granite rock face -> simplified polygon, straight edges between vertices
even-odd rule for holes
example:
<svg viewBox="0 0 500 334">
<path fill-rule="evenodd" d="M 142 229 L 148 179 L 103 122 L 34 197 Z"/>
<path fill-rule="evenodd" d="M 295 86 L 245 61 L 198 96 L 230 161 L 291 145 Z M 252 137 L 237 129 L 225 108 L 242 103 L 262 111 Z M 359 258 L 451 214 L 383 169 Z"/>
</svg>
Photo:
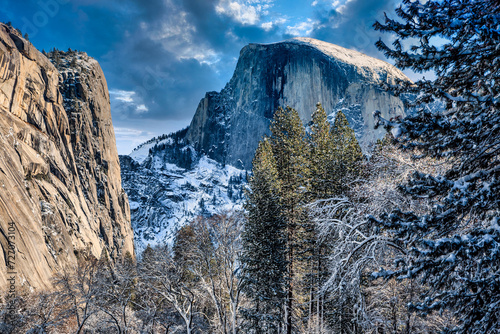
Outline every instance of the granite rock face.
<svg viewBox="0 0 500 334">
<path fill-rule="evenodd" d="M 327 113 L 334 113 L 338 110 L 344 110 L 363 148 L 384 134 L 383 130 L 374 130 L 372 111 L 377 110 L 382 111 L 383 116 L 389 118 L 404 114 L 403 101 L 379 88 L 382 83 L 395 84 L 397 80 L 409 80 L 402 72 L 386 62 L 335 45 L 309 38 L 295 38 L 283 42 L 272 44 L 250 44 L 242 49 L 233 77 L 220 93 L 210 92 L 201 100 L 186 136 L 186 140 L 198 151 L 206 154 L 217 161 L 230 164 L 240 168 L 251 169 L 251 162 L 259 140 L 269 132 L 269 125 L 276 108 L 290 106 L 297 110 L 305 124 L 309 122 L 317 102 L 321 102 Z"/>
<path fill-rule="evenodd" d="M 0 257 L 0 267 L 5 269 L 7 264 L 11 265 L 16 277 L 16 284 L 38 289 L 50 288 L 53 273 L 74 269 L 79 259 L 91 256 L 100 257 L 104 251 L 113 259 L 117 259 L 129 252 L 134 257 L 133 233 L 131 229 L 128 199 L 121 185 L 120 169 L 110 111 L 109 98 L 106 81 L 98 62 L 83 53 L 71 52 L 52 55 L 53 65 L 47 56 L 39 52 L 13 29 L 0 23 L 0 242 L 2 253 Z M 7 269 L 0 271 L 0 288 L 6 287 L 9 276 Z M 9 249 L 15 249 L 15 261 L 9 257 Z"/>
</svg>

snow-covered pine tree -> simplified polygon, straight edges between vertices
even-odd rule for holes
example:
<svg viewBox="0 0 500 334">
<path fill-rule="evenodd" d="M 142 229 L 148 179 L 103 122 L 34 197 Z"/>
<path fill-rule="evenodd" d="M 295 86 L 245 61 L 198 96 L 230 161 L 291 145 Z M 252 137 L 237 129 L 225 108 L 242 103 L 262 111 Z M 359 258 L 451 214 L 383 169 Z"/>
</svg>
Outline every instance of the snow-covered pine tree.
<svg viewBox="0 0 500 334">
<path fill-rule="evenodd" d="M 243 250 L 241 259 L 244 270 L 244 292 L 251 301 L 250 307 L 242 310 L 243 315 L 249 320 L 246 331 L 250 333 L 278 333 L 283 326 L 284 320 L 284 308 L 287 264 L 286 257 L 286 225 L 280 212 L 279 201 L 280 183 L 276 163 L 269 140 L 265 139 L 259 143 L 253 163 L 252 175 L 249 181 L 250 189 L 245 206 L 248 213 L 248 217 L 242 233 L 242 242 Z"/>
<path fill-rule="evenodd" d="M 431 198 L 435 203 L 431 211 L 423 215 L 396 210 L 373 221 L 393 236 L 394 242 L 408 249 L 408 254 L 396 262 L 401 265 L 394 271 L 379 272 L 381 276 L 405 278 L 419 277 L 432 288 L 421 295 L 421 302 L 413 306 L 424 314 L 448 308 L 455 312 L 460 324 L 453 331 L 459 333 L 492 333 L 500 330 L 500 174 L 500 2 L 487 0 L 439 0 L 417 1 L 405 0 L 396 12 L 401 21 L 387 18 L 384 24 L 376 22 L 375 29 L 395 34 L 394 49 L 379 41 L 376 45 L 402 69 L 410 68 L 418 72 L 435 71 L 435 80 L 422 80 L 403 89 L 419 93 L 418 104 L 443 99 L 446 105 L 443 110 L 433 111 L 423 106 L 399 123 L 385 121 L 375 112 L 378 123 L 392 129 L 401 147 L 415 150 L 416 154 L 448 160 L 453 166 L 443 175 L 433 175 L 417 172 L 400 189 L 410 196 Z M 405 49 L 406 40 L 413 45 Z"/>
</svg>

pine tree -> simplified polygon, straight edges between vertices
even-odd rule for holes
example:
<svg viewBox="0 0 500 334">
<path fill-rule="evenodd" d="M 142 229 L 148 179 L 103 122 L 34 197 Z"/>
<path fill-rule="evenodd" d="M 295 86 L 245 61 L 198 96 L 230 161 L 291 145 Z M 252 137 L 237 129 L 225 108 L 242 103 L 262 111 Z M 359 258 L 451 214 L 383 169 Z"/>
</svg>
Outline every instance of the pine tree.
<svg viewBox="0 0 500 334">
<path fill-rule="evenodd" d="M 299 319 L 303 318 L 301 303 L 305 302 L 303 292 L 299 288 L 304 272 L 302 267 L 308 255 L 303 252 L 307 252 L 308 222 L 307 214 L 304 208 L 307 200 L 307 192 L 309 180 L 309 166 L 307 144 L 305 138 L 305 129 L 297 111 L 288 107 L 284 109 L 280 108 L 276 111 L 270 127 L 271 133 L 270 141 L 278 172 L 278 176 L 281 182 L 281 186 L 279 196 L 281 213 L 286 224 L 287 281 L 286 292 L 285 319 L 286 333 L 291 334 L 295 324 L 297 327 L 300 323 Z"/>
<path fill-rule="evenodd" d="M 362 153 L 353 131 L 350 127 L 344 114 L 340 110 L 336 116 L 333 127 L 330 127 L 324 108 L 318 103 L 316 110 L 312 115 L 311 132 L 309 139 L 311 168 L 310 195 L 310 201 L 329 199 L 333 197 L 339 198 L 345 196 L 353 180 L 357 178 L 361 172 Z M 325 319 L 332 310 L 325 308 L 325 296 L 321 293 L 322 288 L 330 274 L 326 269 L 326 265 L 330 256 L 330 240 L 321 240 L 317 235 L 317 227 L 311 224 L 308 240 L 311 254 L 310 259 L 308 279 L 305 283 L 310 292 L 309 325 L 320 329 Z M 312 323 L 312 314 L 316 314 L 316 324 Z"/>
<path fill-rule="evenodd" d="M 311 170 L 311 194 L 314 199 L 327 198 L 333 195 L 336 187 L 333 167 L 334 165 L 334 149 L 335 145 L 330 128 L 330 124 L 327 119 L 327 115 L 322 105 L 318 103 L 315 111 L 312 116 L 312 122 L 310 127 L 311 131 L 309 139 Z"/>
<path fill-rule="evenodd" d="M 445 309 L 454 310 L 459 324 L 454 333 L 492 333 L 500 330 L 500 203 L 499 199 L 500 187 L 500 87 L 498 83 L 500 79 L 500 2 L 485 0 L 430 0 L 425 2 L 405 0 L 396 12 L 403 22 L 387 18 L 384 24 L 376 23 L 374 28 L 397 35 L 393 49 L 380 41 L 376 45 L 402 69 L 410 68 L 418 72 L 433 70 L 437 76 L 435 80 L 422 80 L 403 89 L 420 94 L 417 103 L 418 110 L 399 123 L 385 121 L 376 113 L 378 123 L 391 128 L 402 148 L 414 149 L 418 157 L 428 156 L 446 160 L 453 165 L 443 176 L 416 172 L 401 189 L 406 195 L 433 199 L 434 205 L 430 211 L 423 215 L 398 210 L 373 221 L 393 236 L 395 244 L 409 247 L 409 252 L 397 262 L 402 266 L 393 271 L 378 273 L 384 277 L 419 278 L 433 288 L 421 295 L 421 302 L 413 306 L 424 314 Z M 419 105 L 441 99 L 447 105 L 441 110 L 434 111 Z M 417 43 L 405 50 L 402 40 L 410 38 Z"/>
<path fill-rule="evenodd" d="M 310 191 L 315 199 L 322 199 L 344 195 L 349 188 L 351 182 L 361 175 L 361 163 L 363 156 L 362 152 L 353 130 L 350 126 L 344 114 L 338 110 L 332 129 L 327 119 L 326 110 L 318 103 L 317 108 L 312 117 L 311 132 L 309 143 L 311 154 L 311 187 Z"/>
<path fill-rule="evenodd" d="M 360 176 L 362 172 L 361 166 L 360 164 L 363 158 L 361 148 L 355 136 L 354 131 L 349 125 L 346 116 L 340 111 L 338 111 L 333 125 L 332 134 L 334 144 L 333 153 L 333 161 L 334 165 L 332 169 L 334 184 L 332 185 L 333 191 L 336 195 L 345 194 L 350 187 L 350 183 Z"/>
<path fill-rule="evenodd" d="M 52 57 L 52 60 L 56 68 L 58 68 L 60 66 L 61 62 L 61 60 L 59 52 L 55 47 L 51 53 Z"/>
<path fill-rule="evenodd" d="M 334 164 L 334 149 L 335 145 L 331 131 L 331 127 L 324 109 L 319 102 L 315 111 L 312 115 L 312 120 L 310 126 L 310 134 L 308 138 L 310 169 L 310 188 L 308 193 L 310 201 L 326 198 L 333 196 L 336 182 L 333 168 Z M 324 271 L 327 255 L 325 243 L 320 241 L 316 232 L 316 225 L 312 222 L 308 221 L 304 241 L 308 256 L 307 267 L 307 272 L 302 283 L 304 289 L 308 294 L 307 302 L 308 306 L 307 326 L 309 332 L 314 331 L 320 332 L 321 324 L 323 320 L 321 316 L 324 305 L 324 299 L 321 292 L 322 285 L 327 276 Z"/>
<path fill-rule="evenodd" d="M 252 302 L 251 308 L 243 310 L 245 317 L 250 320 L 249 328 L 258 333 L 278 333 L 283 323 L 283 302 L 285 298 L 286 272 L 287 265 L 285 250 L 285 223 L 280 214 L 279 201 L 279 194 L 281 186 L 275 161 L 269 139 L 265 139 L 259 143 L 253 163 L 252 175 L 249 181 L 251 191 L 248 194 L 245 207 L 248 213 L 248 219 L 245 224 L 242 235 L 243 249 L 242 260 L 244 264 L 245 292 Z"/>
<path fill-rule="evenodd" d="M 308 217 L 306 204 L 313 200 L 339 195 L 358 170 L 358 165 L 362 156 L 353 131 L 349 128 L 345 116 L 339 113 L 334 127 L 331 131 L 324 109 L 318 104 L 311 127 L 311 136 L 307 138 L 304 126 L 297 112 L 291 108 L 280 108 L 276 111 L 270 127 L 271 135 L 259 144 L 253 167 L 253 175 L 250 180 L 251 192 L 247 198 L 248 222 L 244 230 L 245 260 L 247 267 L 247 293 L 253 301 L 253 310 L 246 310 L 247 318 L 254 317 L 253 328 L 263 328 L 259 321 L 264 315 L 263 308 L 270 304 L 265 300 L 271 300 L 266 293 L 267 286 L 273 286 L 273 291 L 280 291 L 280 297 L 273 300 L 275 308 L 284 312 L 281 316 L 278 327 L 288 333 L 305 330 L 304 326 L 307 322 L 310 327 L 313 313 L 318 314 L 323 308 L 323 300 L 319 293 L 321 284 L 326 275 L 323 271 L 326 261 L 325 244 L 318 243 L 314 225 Z M 279 263 L 282 267 L 279 272 L 270 270 L 265 266 L 269 264 L 262 260 L 270 249 L 274 249 L 276 259 L 271 265 Z M 274 280 L 279 283 L 280 290 L 270 283 Z M 269 232 L 281 237 L 269 237 Z M 317 306 L 312 306 L 314 299 Z"/>
</svg>

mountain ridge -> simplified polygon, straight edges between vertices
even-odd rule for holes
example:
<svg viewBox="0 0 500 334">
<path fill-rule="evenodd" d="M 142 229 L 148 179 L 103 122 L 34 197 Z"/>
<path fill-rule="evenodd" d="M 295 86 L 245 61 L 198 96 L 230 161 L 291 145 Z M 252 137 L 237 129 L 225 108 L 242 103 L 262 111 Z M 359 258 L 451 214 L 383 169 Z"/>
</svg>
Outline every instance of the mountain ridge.
<svg viewBox="0 0 500 334">
<path fill-rule="evenodd" d="M 240 52 L 240 55 L 246 51 L 245 48 L 255 45 L 257 46 L 262 45 L 264 46 L 269 45 L 283 44 L 284 43 L 302 45 L 317 49 L 319 51 L 348 64 L 360 67 L 375 67 L 372 65 L 376 64 L 378 68 L 386 70 L 389 69 L 395 73 L 397 73 L 398 79 L 407 81 L 408 79 L 404 73 L 394 66 L 382 60 L 362 53 L 358 51 L 342 47 L 338 45 L 307 37 L 295 37 L 280 42 L 270 43 L 251 43 L 243 48 Z"/>
<path fill-rule="evenodd" d="M 373 110 L 381 110 L 385 117 L 389 118 L 404 115 L 404 106 L 401 99 L 392 95 L 381 88 L 382 84 L 395 85 L 399 80 L 410 81 L 402 72 L 386 62 L 328 43 L 308 38 L 296 38 L 272 44 L 249 44 L 242 49 L 233 76 L 221 92 L 208 92 L 200 102 L 186 135 L 186 141 L 198 151 L 206 153 L 210 158 L 223 163 L 228 163 L 240 168 L 251 169 L 251 161 L 260 137 L 253 134 L 268 134 L 270 122 L 274 112 L 279 107 L 289 106 L 297 110 L 304 123 L 308 123 L 317 103 L 321 102 L 327 113 L 343 109 L 352 126 L 358 124 L 357 133 L 360 144 L 365 148 L 384 134 L 382 130 L 375 130 L 372 114 Z"/>
</svg>

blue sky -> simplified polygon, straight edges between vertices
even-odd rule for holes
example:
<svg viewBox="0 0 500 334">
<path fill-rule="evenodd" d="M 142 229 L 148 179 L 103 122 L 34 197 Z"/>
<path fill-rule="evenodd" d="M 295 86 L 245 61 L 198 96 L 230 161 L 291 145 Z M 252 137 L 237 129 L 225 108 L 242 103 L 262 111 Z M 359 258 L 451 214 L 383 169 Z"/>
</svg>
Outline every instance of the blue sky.
<svg viewBox="0 0 500 334">
<path fill-rule="evenodd" d="M 105 74 L 110 92 L 112 112 L 119 154 L 127 154 L 138 144 L 154 136 L 177 130 L 188 125 L 200 100 L 207 91 L 220 91 L 232 75 L 241 48 L 249 43 L 273 43 L 296 36 L 312 37 L 360 51 L 384 60 L 384 56 L 373 46 L 380 35 L 371 28 L 374 21 L 383 19 L 383 12 L 393 15 L 398 0 L 109 0 L 0 0 L 0 21 L 11 21 L 14 26 L 29 34 L 30 40 L 39 49 L 48 51 L 54 47 L 64 51 L 70 48 L 84 51 L 99 61 Z"/>
</svg>

